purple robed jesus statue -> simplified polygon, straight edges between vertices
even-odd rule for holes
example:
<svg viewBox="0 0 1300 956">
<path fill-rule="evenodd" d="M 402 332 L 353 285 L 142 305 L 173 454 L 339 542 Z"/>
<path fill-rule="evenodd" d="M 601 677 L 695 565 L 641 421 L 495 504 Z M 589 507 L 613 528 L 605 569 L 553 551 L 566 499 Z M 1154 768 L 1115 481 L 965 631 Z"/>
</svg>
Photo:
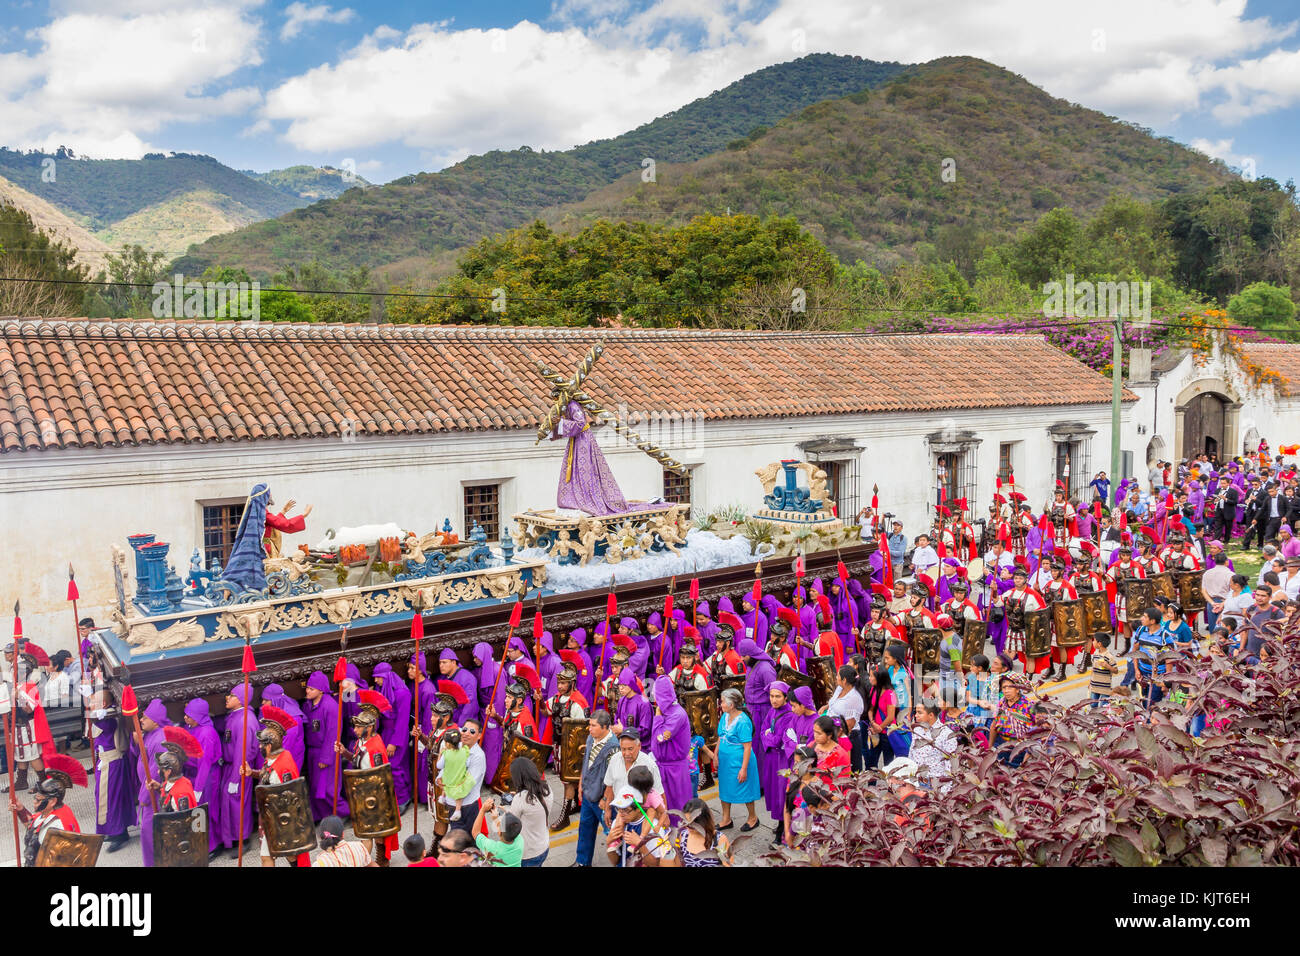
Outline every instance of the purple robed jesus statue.
<svg viewBox="0 0 1300 956">
<path fill-rule="evenodd" d="M 558 486 L 557 507 L 578 510 L 593 515 L 607 515 L 629 511 L 629 506 L 616 482 L 591 430 L 591 425 L 578 402 L 569 400 L 564 413 L 552 435 L 552 440 L 567 438 L 567 445 Z"/>
</svg>

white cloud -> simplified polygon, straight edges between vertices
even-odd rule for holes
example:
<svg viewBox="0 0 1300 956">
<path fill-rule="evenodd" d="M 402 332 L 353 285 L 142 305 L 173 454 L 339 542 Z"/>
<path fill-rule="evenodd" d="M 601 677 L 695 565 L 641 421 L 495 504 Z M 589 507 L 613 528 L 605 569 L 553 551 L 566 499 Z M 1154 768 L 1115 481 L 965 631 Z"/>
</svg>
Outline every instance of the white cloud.
<svg viewBox="0 0 1300 956">
<path fill-rule="evenodd" d="M 1213 158 L 1220 159 L 1227 163 L 1232 164 L 1235 160 L 1232 152 L 1233 138 L 1222 138 L 1214 141 L 1198 137 L 1191 140 L 1189 146 Z"/>
<path fill-rule="evenodd" d="M 286 21 L 280 33 L 280 40 L 288 41 L 300 34 L 305 26 L 321 23 L 341 24 L 348 22 L 356 16 L 352 9 L 346 8 L 336 11 L 324 4 L 309 6 L 301 2 L 293 2 L 285 9 Z"/>
<path fill-rule="evenodd" d="M 245 13 L 245 3 L 235 2 L 224 6 L 212 5 L 180 12 L 173 6 L 145 12 L 70 13 L 33 32 L 34 52 L 0 56 L 0 124 L 7 144 L 27 147 L 66 144 L 84 154 L 102 157 L 136 157 L 149 150 L 144 137 L 173 122 L 185 123 L 255 111 L 261 101 L 261 91 L 251 87 L 226 88 L 228 79 L 239 68 L 261 64 L 258 24 Z"/>
<path fill-rule="evenodd" d="M 438 164 L 497 147 L 561 148 L 625 131 L 763 67 L 810 52 L 829 52 L 913 63 L 950 55 L 978 56 L 1017 72 L 1054 95 L 1152 126 L 1207 109 L 1247 116 L 1297 101 L 1292 87 L 1300 87 L 1300 56 L 1271 48 L 1296 34 L 1297 25 L 1247 17 L 1244 0 L 1097 0 L 1082 8 L 1031 0 L 990 0 L 977 4 L 955 4 L 948 0 L 897 0 L 864 4 L 843 0 L 781 0 L 758 16 L 749 0 L 657 0 L 641 5 L 625 0 L 562 0 L 553 10 L 560 27 L 547 30 L 526 20 L 504 30 L 457 29 L 446 23 L 376 31 L 338 60 L 288 80 L 267 94 L 264 115 L 280 124 L 290 144 L 309 150 L 376 149 L 392 141 L 422 150 Z"/>
</svg>

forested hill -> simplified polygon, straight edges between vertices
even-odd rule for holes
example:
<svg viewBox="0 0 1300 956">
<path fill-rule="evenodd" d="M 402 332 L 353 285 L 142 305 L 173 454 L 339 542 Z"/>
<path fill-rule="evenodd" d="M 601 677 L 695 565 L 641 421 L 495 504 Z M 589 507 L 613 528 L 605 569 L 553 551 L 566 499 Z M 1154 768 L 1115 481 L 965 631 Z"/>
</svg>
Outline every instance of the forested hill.
<svg viewBox="0 0 1300 956">
<path fill-rule="evenodd" d="M 726 149 L 727 145 L 814 103 L 879 85 L 902 72 L 903 65 L 820 53 L 760 70 L 717 92 L 613 139 L 598 141 L 563 152 L 538 152 L 526 147 L 474 156 L 441 172 L 415 174 L 372 189 L 354 191 L 199 244 L 176 265 L 186 273 L 198 273 L 210 265 L 232 265 L 264 277 L 289 264 L 317 261 L 341 271 L 430 256 L 467 246 L 486 236 L 530 221 L 541 209 L 578 201 L 633 169 L 639 174 L 646 156 L 660 163 L 684 163 Z"/>
<path fill-rule="evenodd" d="M 543 217 L 554 226 L 572 232 L 600 218 L 682 224 L 701 214 L 793 215 L 845 263 L 860 259 L 884 267 L 912 257 L 946 225 L 971 225 L 992 236 L 1008 236 L 1055 206 L 1093 214 L 1114 191 L 1150 202 L 1230 181 L 1233 173 L 1205 155 L 1143 129 L 1054 97 L 1007 70 L 973 58 L 946 58 L 909 69 L 880 89 L 810 106 L 733 148 L 685 165 L 658 166 L 654 184 L 630 174 L 579 202 L 548 210 Z"/>
<path fill-rule="evenodd" d="M 307 165 L 296 165 L 261 173 L 251 170 L 240 170 L 244 175 L 268 185 L 284 194 L 310 202 L 339 196 L 351 188 L 364 187 L 371 185 L 358 175 L 329 166 L 317 167 Z"/>
<path fill-rule="evenodd" d="M 68 216 L 71 220 L 111 247 L 132 242 L 176 256 L 193 242 L 219 231 L 226 231 L 303 206 L 308 200 L 288 195 L 220 163 L 212 157 L 194 154 L 150 154 L 139 160 L 109 160 L 81 159 L 63 151 L 53 154 L 0 149 L 0 176 Z"/>
</svg>

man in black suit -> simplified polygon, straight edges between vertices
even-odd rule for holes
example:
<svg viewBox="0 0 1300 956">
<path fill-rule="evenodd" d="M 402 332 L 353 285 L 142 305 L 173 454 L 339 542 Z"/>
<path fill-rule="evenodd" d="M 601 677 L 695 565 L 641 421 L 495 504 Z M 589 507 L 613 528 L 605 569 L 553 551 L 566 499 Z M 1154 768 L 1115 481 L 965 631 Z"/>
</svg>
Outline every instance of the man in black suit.
<svg viewBox="0 0 1300 956">
<path fill-rule="evenodd" d="M 1221 500 L 1216 512 L 1216 532 L 1213 536 L 1226 543 L 1230 542 L 1237 509 L 1240 499 L 1240 491 L 1236 485 L 1230 483 L 1222 493 Z"/>
<path fill-rule="evenodd" d="M 1275 481 L 1270 481 L 1262 492 L 1258 492 L 1252 500 L 1254 515 L 1252 528 L 1248 528 L 1246 538 L 1248 542 L 1252 534 L 1257 535 L 1257 548 L 1262 548 L 1266 540 L 1271 540 L 1276 537 L 1278 530 L 1285 519 L 1290 501 L 1280 495 L 1280 485 Z"/>
</svg>

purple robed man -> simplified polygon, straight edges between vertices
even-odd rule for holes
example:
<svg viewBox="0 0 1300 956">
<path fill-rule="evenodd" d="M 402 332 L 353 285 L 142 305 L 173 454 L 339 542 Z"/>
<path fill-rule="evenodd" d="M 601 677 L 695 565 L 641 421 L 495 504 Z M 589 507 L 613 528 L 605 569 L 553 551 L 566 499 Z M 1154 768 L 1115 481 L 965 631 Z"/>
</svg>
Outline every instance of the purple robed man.
<svg viewBox="0 0 1300 956">
<path fill-rule="evenodd" d="M 660 658 L 661 649 L 667 637 L 664 632 L 662 614 L 656 611 L 650 613 L 646 621 L 646 633 L 644 638 L 648 649 L 647 662 L 652 660 L 657 663 Z M 642 672 L 637 676 L 644 676 Z"/>
<path fill-rule="evenodd" d="M 1006 644 L 1009 634 L 1009 623 L 1004 611 L 1002 619 L 996 622 L 989 621 L 988 630 L 988 636 L 998 654 L 1004 653 Z M 1000 596 L 1014 588 L 1014 581 L 1009 578 L 1004 579 L 1000 577 L 994 583 Z"/>
<path fill-rule="evenodd" d="M 592 651 L 591 656 L 596 669 L 597 679 L 602 682 L 610 677 L 612 669 L 612 660 L 615 650 L 607 638 L 607 630 L 605 622 L 601 621 L 595 625 Z"/>
<path fill-rule="evenodd" d="M 792 714 L 789 731 L 783 749 L 792 765 L 794 751 L 799 746 L 812 743 L 812 730 L 818 715 L 811 688 L 806 686 L 795 687 L 790 698 L 813 712 L 806 715 Z"/>
<path fill-rule="evenodd" d="M 595 678 L 595 667 L 586 647 L 587 634 L 585 628 L 576 628 L 570 632 L 569 638 L 578 644 L 577 652 L 583 663 L 576 680 L 576 688 L 585 700 L 594 705 L 593 693 Z"/>
<path fill-rule="evenodd" d="M 334 760 L 334 744 L 338 737 L 338 712 L 337 699 L 331 695 L 330 679 L 319 670 L 310 674 L 306 687 L 321 694 L 314 700 L 309 696 L 304 709 L 306 765 L 301 768 L 308 780 L 313 820 L 317 822 L 335 813 Z M 345 798 L 340 765 L 338 793 L 338 814 L 343 817 L 349 815 L 350 809 Z"/>
<path fill-rule="evenodd" d="M 545 631 L 539 639 L 540 648 L 546 652 L 541 655 L 538 664 L 538 672 L 542 685 L 542 692 L 544 699 L 548 699 L 557 693 L 557 676 L 563 662 L 556 652 L 552 632 Z"/>
<path fill-rule="evenodd" d="M 125 839 L 128 826 L 136 824 L 136 798 L 131 781 L 129 764 L 117 744 L 116 735 L 118 723 L 115 717 L 105 717 L 93 721 L 94 739 L 94 793 L 96 814 L 95 833 Z"/>
<path fill-rule="evenodd" d="M 221 808 L 220 812 L 221 842 L 229 848 L 250 837 L 256 828 L 257 818 L 254 792 L 257 782 L 256 777 L 245 779 L 243 790 L 243 831 L 240 833 L 240 770 L 246 762 L 250 768 L 257 769 L 263 761 L 257 739 L 261 726 L 257 715 L 247 705 L 244 685 L 240 684 L 232 688 L 229 695 L 240 705 L 228 711 L 224 719 L 223 740 L 223 764 L 221 779 Z M 242 738 L 247 710 L 247 732 Z"/>
<path fill-rule="evenodd" d="M 753 660 L 748 666 L 744 689 L 745 708 L 751 716 L 756 733 L 764 726 L 771 708 L 768 693 L 769 686 L 778 679 L 771 657 L 750 638 L 737 639 L 735 646 L 737 653 L 743 658 Z M 760 781 L 764 781 L 763 774 L 764 759 L 761 747 L 755 746 L 752 751 L 760 774 Z M 784 788 L 780 795 L 784 799 Z"/>
<path fill-rule="evenodd" d="M 551 436 L 552 440 L 567 439 L 567 445 L 562 465 L 557 494 L 557 507 L 580 510 L 592 515 L 605 515 L 629 511 L 629 507 L 599 447 L 583 409 L 576 401 L 569 401 Z"/>
<path fill-rule="evenodd" d="M 504 675 L 497 681 L 498 662 L 494 658 L 491 646 L 483 641 L 474 646 L 473 655 L 478 662 L 478 700 L 484 719 L 481 747 L 485 756 L 486 767 L 485 780 L 490 781 L 494 778 L 500 760 L 504 737 L 499 717 L 491 720 L 486 720 L 486 710 L 490 704 L 499 716 L 504 710 L 505 688 L 507 682 Z"/>
<path fill-rule="evenodd" d="M 640 678 L 644 677 L 651 658 L 651 645 L 647 638 L 639 632 L 639 628 L 635 619 L 630 617 L 623 617 L 619 623 L 619 627 L 626 630 L 637 647 L 632 653 L 624 672 L 630 671 Z"/>
<path fill-rule="evenodd" d="M 137 799 L 140 809 L 140 819 L 143 865 L 147 867 L 153 864 L 153 835 L 152 820 L 154 815 L 153 796 L 147 784 L 147 778 L 158 779 L 159 775 L 156 765 L 156 756 L 164 750 L 165 733 L 164 728 L 173 724 L 167 717 L 166 709 L 159 699 L 153 699 L 141 714 L 157 725 L 155 729 L 146 731 L 143 736 L 144 751 L 142 755 L 134 745 L 132 750 L 136 758 L 136 771 L 139 784 Z M 145 771 L 145 760 L 148 760 L 148 778 Z"/>
<path fill-rule="evenodd" d="M 208 804 L 209 851 L 215 850 L 219 844 L 219 822 L 221 782 L 221 761 L 222 751 L 221 737 L 211 718 L 209 704 L 204 698 L 195 698 L 187 702 L 184 713 L 186 726 L 199 743 L 203 751 L 200 757 L 187 763 L 184 773 L 191 779 L 198 802 Z"/>
<path fill-rule="evenodd" d="M 455 682 L 464 690 L 467 699 L 465 704 L 456 706 L 451 719 L 459 726 L 466 720 L 479 719 L 481 710 L 478 699 L 478 685 L 476 675 L 466 668 L 460 665 L 459 658 L 451 648 L 445 648 L 440 651 L 439 660 L 440 675 L 444 679 L 449 679 Z"/>
<path fill-rule="evenodd" d="M 289 729 L 283 741 L 284 749 L 288 750 L 301 771 L 305 758 L 305 739 L 303 727 L 303 712 L 298 702 L 287 694 L 280 684 L 269 684 L 262 690 L 261 699 L 263 703 L 268 703 L 283 710 L 297 721 L 297 725 Z"/>
<path fill-rule="evenodd" d="M 350 749 L 355 740 L 355 733 L 352 727 L 352 720 L 360 711 L 359 702 L 359 690 L 364 689 L 370 689 L 368 683 L 361 679 L 358 669 L 355 664 L 349 661 L 346 665 L 346 679 L 352 681 L 358 694 L 345 695 L 343 710 L 343 744 Z"/>
<path fill-rule="evenodd" d="M 815 647 L 819 634 L 816 620 L 817 614 L 815 606 L 805 603 L 798 611 L 800 623 L 798 633 L 801 640 Z M 806 669 L 807 660 L 810 656 L 814 656 L 814 650 L 799 643 L 796 648 L 800 669 Z"/>
<path fill-rule="evenodd" d="M 388 662 L 379 662 L 372 671 L 372 680 L 392 706 L 391 712 L 381 715 L 378 727 L 380 736 L 389 750 L 389 760 L 393 768 L 394 789 L 399 808 L 406 805 L 412 799 L 411 763 L 409 751 L 410 742 L 412 703 L 410 691 Z"/>
<path fill-rule="evenodd" d="M 761 648 L 767 645 L 769 626 L 767 616 L 760 610 L 754 608 L 752 604 L 752 594 L 748 594 L 742 601 L 742 611 L 739 616 L 749 635 Z M 747 635 L 735 635 L 736 641 Z M 721 614 L 722 607 L 721 601 L 719 605 Z"/>
<path fill-rule="evenodd" d="M 833 627 L 840 639 L 846 655 L 854 652 L 855 648 L 854 634 L 856 615 L 856 609 L 843 581 L 837 578 L 832 581 L 829 597 L 834 618 Z"/>
<path fill-rule="evenodd" d="M 414 668 L 413 723 L 417 723 L 422 733 L 427 734 L 432 726 L 432 705 L 437 696 L 436 682 L 428 676 L 426 654 L 421 651 L 413 654 L 408 660 L 408 679 L 412 679 L 410 668 Z M 414 798 L 426 801 L 425 793 L 428 779 L 428 750 L 420 749 L 417 759 L 417 766 L 415 778 L 412 782 L 412 790 Z M 467 690 L 468 698 L 476 703 L 477 692 L 476 681 Z M 454 653 L 445 648 L 454 657 Z"/>
<path fill-rule="evenodd" d="M 638 679 L 626 668 L 620 674 L 618 684 L 629 689 L 633 692 L 627 695 L 620 694 L 615 713 L 615 721 L 622 725 L 624 729 L 637 732 L 641 740 L 642 749 L 650 751 L 650 745 L 653 721 L 652 707 L 640 692 Z"/>
<path fill-rule="evenodd" d="M 659 768 L 667 807 L 679 811 L 692 797 L 689 760 L 691 733 L 689 718 L 684 709 L 677 701 L 672 681 L 666 675 L 655 679 L 654 694 L 658 715 L 653 718 L 651 738 L 651 749 Z"/>
<path fill-rule="evenodd" d="M 699 635 L 699 643 L 698 652 L 702 660 L 713 653 L 716 641 L 717 625 L 711 618 L 710 606 L 707 601 L 702 600 L 696 605 L 695 616 L 695 626 Z"/>
<path fill-rule="evenodd" d="M 761 597 L 760 602 L 760 607 L 766 618 L 767 624 L 769 628 L 776 622 L 780 608 L 784 605 L 772 594 L 766 594 Z M 757 636 L 755 635 L 755 639 L 757 642 Z M 748 603 L 747 600 L 742 603 Z"/>
<path fill-rule="evenodd" d="M 770 704 L 763 719 L 759 736 L 763 759 L 759 764 L 765 805 L 775 821 L 779 822 L 783 820 L 787 779 L 781 776 L 781 771 L 791 768 L 794 748 L 790 746 L 787 758 L 788 735 L 795 717 L 787 699 L 781 707 L 773 709 Z M 789 695 L 789 685 L 778 680 L 770 683 L 769 690 L 780 690 L 784 695 Z"/>
</svg>

